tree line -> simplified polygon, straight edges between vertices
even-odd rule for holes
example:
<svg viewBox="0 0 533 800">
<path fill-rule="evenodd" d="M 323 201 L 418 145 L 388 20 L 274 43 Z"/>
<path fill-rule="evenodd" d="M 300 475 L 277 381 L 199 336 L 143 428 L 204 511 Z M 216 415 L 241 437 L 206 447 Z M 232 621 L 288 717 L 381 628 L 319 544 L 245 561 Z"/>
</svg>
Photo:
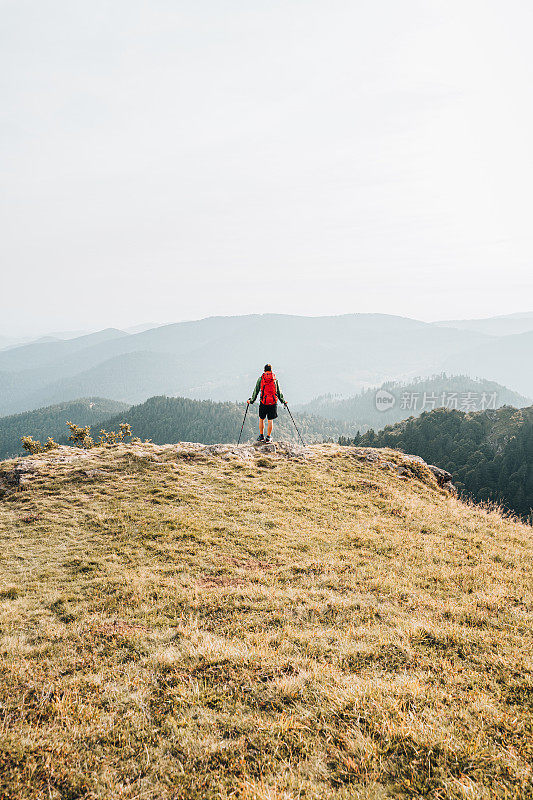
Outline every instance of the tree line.
<svg viewBox="0 0 533 800">
<path fill-rule="evenodd" d="M 246 405 L 232 402 L 201 401 L 180 397 L 157 396 L 131 408 L 126 412 L 106 420 L 106 427 L 113 429 L 123 422 L 129 423 L 135 436 L 144 439 L 150 439 L 155 443 L 162 444 L 183 441 L 200 442 L 206 444 L 237 442 Z M 353 426 L 301 413 L 296 421 L 306 442 L 338 439 L 339 435 L 349 435 L 355 431 Z M 296 433 L 286 410 L 278 403 L 278 418 L 275 422 L 275 439 L 296 440 Z M 258 433 L 257 417 L 258 413 L 257 401 L 248 411 L 243 433 L 242 442 L 256 437 Z"/>
</svg>

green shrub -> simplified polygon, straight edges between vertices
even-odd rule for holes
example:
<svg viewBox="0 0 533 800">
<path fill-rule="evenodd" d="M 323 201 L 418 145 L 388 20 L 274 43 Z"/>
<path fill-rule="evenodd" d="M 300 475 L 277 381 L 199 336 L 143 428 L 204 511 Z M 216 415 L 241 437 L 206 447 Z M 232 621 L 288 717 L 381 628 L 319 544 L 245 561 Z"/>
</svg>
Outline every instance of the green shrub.
<svg viewBox="0 0 533 800">
<path fill-rule="evenodd" d="M 37 454 L 57 448 L 59 446 L 53 439 L 49 437 L 43 446 L 40 441 L 32 439 L 32 436 L 26 436 L 21 438 L 21 442 L 24 449 L 31 454 Z"/>
</svg>

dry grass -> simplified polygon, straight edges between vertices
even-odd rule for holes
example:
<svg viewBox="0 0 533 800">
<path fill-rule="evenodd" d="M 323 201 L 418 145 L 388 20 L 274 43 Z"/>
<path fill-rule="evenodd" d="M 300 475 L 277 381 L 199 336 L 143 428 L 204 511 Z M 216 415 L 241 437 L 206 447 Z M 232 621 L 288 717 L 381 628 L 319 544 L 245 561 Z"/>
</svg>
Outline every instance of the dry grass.
<svg viewBox="0 0 533 800">
<path fill-rule="evenodd" d="M 74 798 L 144 800 L 227 799 L 254 800 L 420 798 L 533 798 L 532 529 L 490 511 L 464 505 L 441 490 L 424 470 L 409 478 L 354 457 L 351 450 L 318 446 L 306 462 L 265 455 L 261 461 L 200 455 L 147 445 L 100 448 L 82 462 L 58 463 L 53 453 L 40 459 L 39 473 L 21 490 L 0 501 L 0 797 L 4 800 Z M 386 460 L 396 462 L 402 457 L 389 451 Z"/>
</svg>

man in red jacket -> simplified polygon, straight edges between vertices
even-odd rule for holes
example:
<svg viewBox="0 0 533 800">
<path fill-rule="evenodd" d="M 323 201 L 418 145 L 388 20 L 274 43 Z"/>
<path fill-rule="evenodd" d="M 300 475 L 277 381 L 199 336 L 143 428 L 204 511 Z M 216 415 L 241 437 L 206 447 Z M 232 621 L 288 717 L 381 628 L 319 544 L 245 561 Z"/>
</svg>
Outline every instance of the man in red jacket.
<svg viewBox="0 0 533 800">
<path fill-rule="evenodd" d="M 273 421 L 277 416 L 277 403 L 278 399 L 284 404 L 286 404 L 277 379 L 270 364 L 266 364 L 262 376 L 258 379 L 251 397 L 247 402 L 253 404 L 260 393 L 259 416 L 259 436 L 257 441 L 262 442 L 270 442 L 270 438 L 272 433 Z M 268 418 L 267 436 L 264 438 L 264 418 Z"/>
</svg>

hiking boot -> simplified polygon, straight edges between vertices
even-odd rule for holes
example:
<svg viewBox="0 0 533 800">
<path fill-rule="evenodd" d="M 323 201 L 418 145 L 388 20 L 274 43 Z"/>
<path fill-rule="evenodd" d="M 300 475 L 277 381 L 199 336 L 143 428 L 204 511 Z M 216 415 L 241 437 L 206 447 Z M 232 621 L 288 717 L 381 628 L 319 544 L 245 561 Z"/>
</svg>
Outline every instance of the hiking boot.
<svg viewBox="0 0 533 800">
<path fill-rule="evenodd" d="M 269 443 L 271 441 L 271 437 L 267 435 L 264 440 L 266 442 L 264 443 Z"/>
<path fill-rule="evenodd" d="M 257 437 L 257 442 L 261 442 L 265 441 L 264 436 L 263 434 L 259 434 L 258 439 Z"/>
</svg>

